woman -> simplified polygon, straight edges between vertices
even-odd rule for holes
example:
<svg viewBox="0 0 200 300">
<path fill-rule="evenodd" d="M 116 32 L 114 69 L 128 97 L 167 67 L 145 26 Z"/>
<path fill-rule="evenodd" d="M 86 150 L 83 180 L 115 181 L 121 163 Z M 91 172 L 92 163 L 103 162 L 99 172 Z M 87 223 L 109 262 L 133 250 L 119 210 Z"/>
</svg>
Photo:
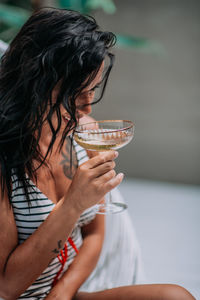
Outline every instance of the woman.
<svg viewBox="0 0 200 300">
<path fill-rule="evenodd" d="M 122 287 L 99 292 L 77 292 L 94 268 L 101 251 L 104 233 L 104 217 L 96 214 L 95 205 L 104 199 L 105 194 L 121 183 L 124 174 L 116 174 L 114 170 L 115 165 L 114 161 L 118 154 L 114 150 L 88 157 L 84 150 L 73 142 L 72 133 L 78 122 L 88 122 L 92 104 L 98 102 L 102 97 L 113 62 L 114 56 L 108 51 L 115 44 L 115 37 L 112 33 L 100 31 L 94 19 L 72 11 L 46 8 L 35 12 L 22 28 L 3 57 L 1 66 L 0 105 L 0 168 L 1 178 L 0 221 L 1 230 L 0 235 L 1 250 L 0 259 L 0 296 L 4 299 L 95 299 L 194 299 L 184 288 L 171 285 L 154 285 Z M 101 85 L 101 91 L 99 99 L 94 100 L 95 90 Z M 107 58 L 108 66 L 104 67 Z"/>
</svg>

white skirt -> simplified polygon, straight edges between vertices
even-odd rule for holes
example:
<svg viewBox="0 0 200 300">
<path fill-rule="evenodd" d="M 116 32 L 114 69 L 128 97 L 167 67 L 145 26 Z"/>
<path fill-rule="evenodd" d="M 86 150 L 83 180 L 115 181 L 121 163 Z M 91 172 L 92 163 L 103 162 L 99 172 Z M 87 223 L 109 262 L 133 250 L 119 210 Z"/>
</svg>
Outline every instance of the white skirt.
<svg viewBox="0 0 200 300">
<path fill-rule="evenodd" d="M 106 222 L 105 239 L 100 257 L 96 267 L 89 277 L 81 287 L 79 290 L 88 292 L 92 292 L 121 286 L 145 283 L 145 278 L 143 270 L 143 263 L 142 263 L 140 247 L 129 214 L 128 210 L 117 214 L 106 215 Z M 124 202 L 124 199 L 117 188 L 112 191 L 112 199 L 116 202 Z"/>
</svg>

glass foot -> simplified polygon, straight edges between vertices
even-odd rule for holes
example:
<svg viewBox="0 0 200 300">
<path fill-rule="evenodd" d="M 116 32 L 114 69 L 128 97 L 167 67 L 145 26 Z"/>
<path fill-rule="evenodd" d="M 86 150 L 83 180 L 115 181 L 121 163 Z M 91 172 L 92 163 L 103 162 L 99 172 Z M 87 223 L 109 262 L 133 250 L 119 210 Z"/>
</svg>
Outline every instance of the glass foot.
<svg viewBox="0 0 200 300">
<path fill-rule="evenodd" d="M 99 204 L 98 207 L 97 214 L 113 214 L 118 213 L 126 209 L 127 209 L 127 205 L 123 203 L 113 202 L 111 203 Z"/>
</svg>

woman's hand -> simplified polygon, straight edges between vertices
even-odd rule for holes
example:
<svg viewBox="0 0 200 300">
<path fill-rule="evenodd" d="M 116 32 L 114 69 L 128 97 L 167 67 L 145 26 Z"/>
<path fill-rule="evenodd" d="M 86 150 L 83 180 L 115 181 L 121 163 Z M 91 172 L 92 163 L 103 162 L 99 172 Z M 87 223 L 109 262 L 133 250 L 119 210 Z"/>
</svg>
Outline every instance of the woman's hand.
<svg viewBox="0 0 200 300">
<path fill-rule="evenodd" d="M 75 209 L 80 213 L 86 209 L 98 203 L 105 195 L 107 193 L 121 183 L 123 178 L 123 174 L 121 173 L 117 175 L 114 170 L 115 164 L 114 159 L 118 156 L 118 152 L 114 151 L 106 151 L 108 152 L 103 152 L 89 160 L 80 166 L 78 168 L 73 178 L 72 182 L 68 191 L 64 198 L 64 201 L 72 201 Z"/>
</svg>

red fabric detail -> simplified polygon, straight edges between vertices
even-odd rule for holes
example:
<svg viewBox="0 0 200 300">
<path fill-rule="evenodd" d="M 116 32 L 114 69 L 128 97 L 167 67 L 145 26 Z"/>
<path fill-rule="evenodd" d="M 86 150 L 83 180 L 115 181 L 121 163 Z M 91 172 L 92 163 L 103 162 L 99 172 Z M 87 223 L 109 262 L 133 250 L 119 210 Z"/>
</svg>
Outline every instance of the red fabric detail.
<svg viewBox="0 0 200 300">
<path fill-rule="evenodd" d="M 73 248 L 78 255 L 78 253 L 79 252 L 75 244 L 72 239 L 72 237 L 71 239 L 69 236 L 68 241 Z"/>
<path fill-rule="evenodd" d="M 59 260 L 61 264 L 61 268 L 60 269 L 56 275 L 53 281 L 52 287 L 54 287 L 58 281 L 59 276 L 63 270 L 65 264 L 67 260 L 67 243 L 65 243 L 64 248 L 64 252 L 63 254 L 63 250 L 61 250 L 59 255 L 57 255 L 57 257 Z M 72 238 L 69 237 L 68 240 L 69 243 L 73 248 L 78 255 L 78 253 L 79 252 L 75 244 L 72 239 Z"/>
</svg>

